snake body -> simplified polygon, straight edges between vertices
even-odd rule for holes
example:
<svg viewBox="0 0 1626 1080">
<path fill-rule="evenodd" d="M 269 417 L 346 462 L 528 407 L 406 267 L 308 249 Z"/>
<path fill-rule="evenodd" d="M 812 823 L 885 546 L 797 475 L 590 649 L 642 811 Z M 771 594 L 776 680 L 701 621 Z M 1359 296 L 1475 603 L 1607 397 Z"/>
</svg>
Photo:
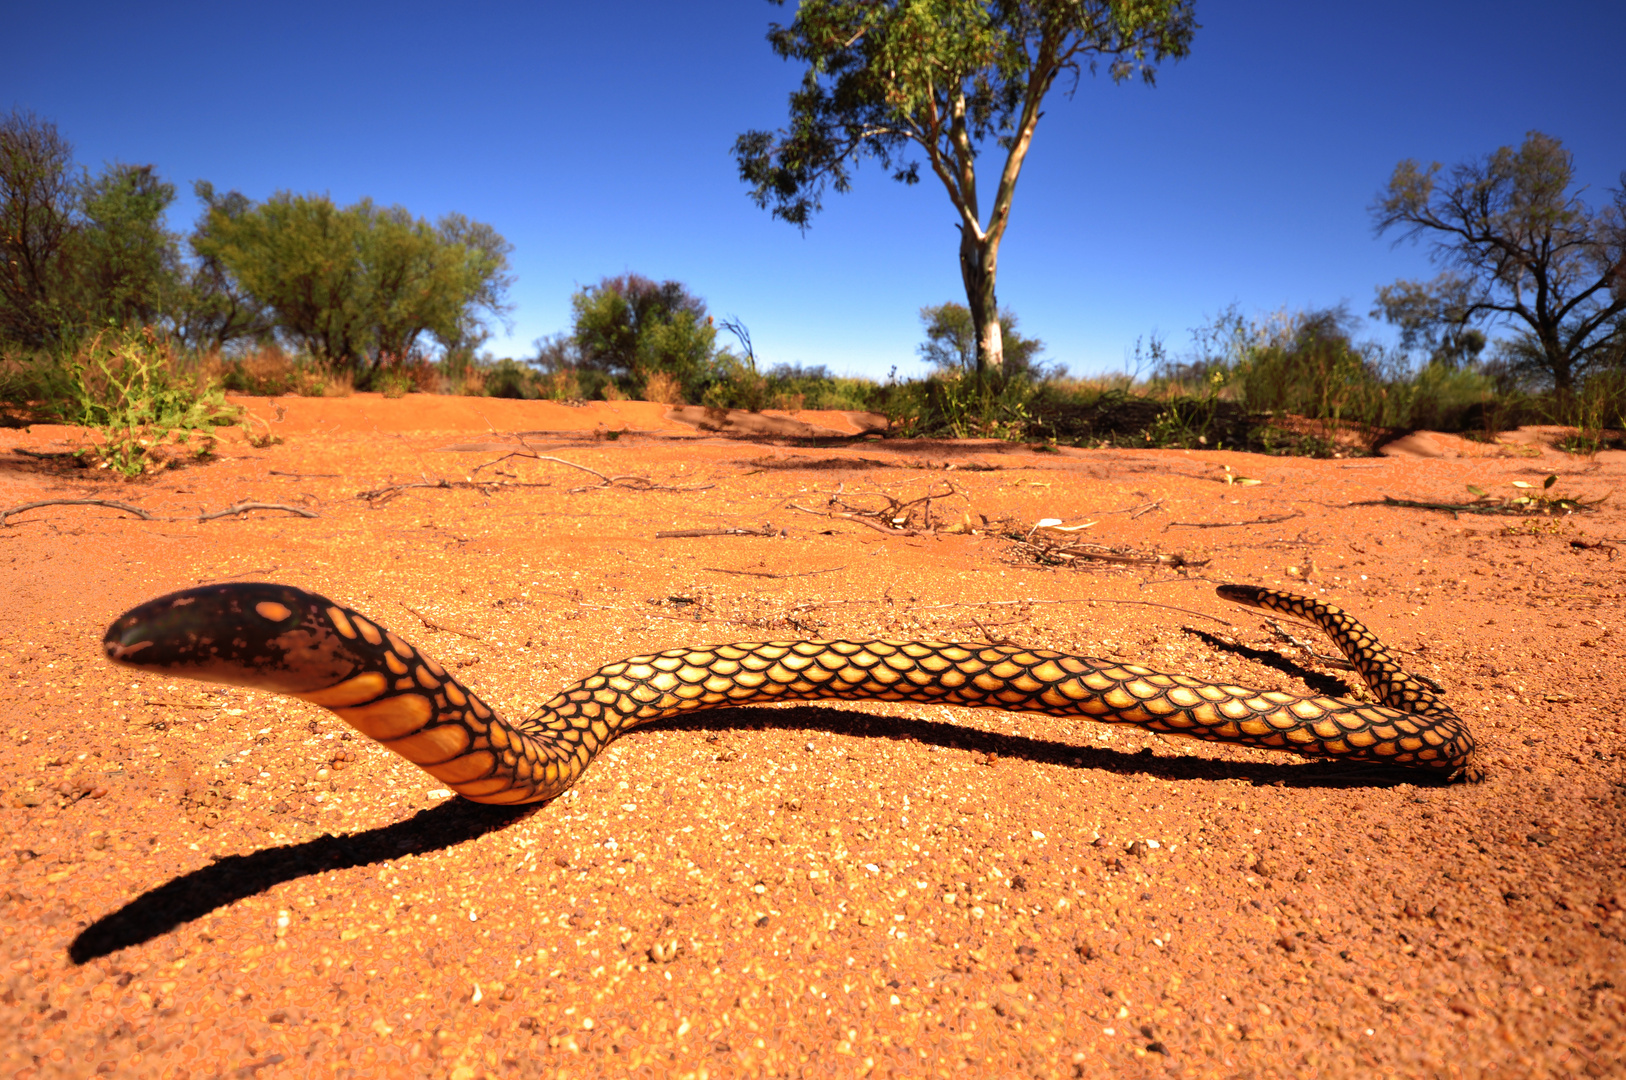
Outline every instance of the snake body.
<svg viewBox="0 0 1626 1080">
<path fill-rule="evenodd" d="M 1014 645 L 890 640 L 785 640 L 671 649 L 611 663 L 565 689 L 517 724 L 506 720 L 430 658 L 368 618 L 325 598 L 284 584 L 231 583 L 184 590 L 141 604 L 113 622 L 104 639 L 106 655 L 120 665 L 209 682 L 249 686 L 297 697 L 332 710 L 352 727 L 416 764 L 468 800 L 511 805 L 549 800 L 570 788 L 604 746 L 633 727 L 689 711 L 787 701 L 868 699 L 1003 709 L 1134 725 L 1161 733 L 1329 757 L 1413 767 L 1454 779 L 1478 779 L 1473 739 L 1465 724 L 1424 684 L 1410 677 L 1362 624 L 1338 608 L 1305 597 L 1248 586 L 1223 585 L 1218 592 L 1228 600 L 1302 617 L 1320 624 L 1353 662 L 1381 704 L 1252 689 L 1106 660 Z"/>
</svg>

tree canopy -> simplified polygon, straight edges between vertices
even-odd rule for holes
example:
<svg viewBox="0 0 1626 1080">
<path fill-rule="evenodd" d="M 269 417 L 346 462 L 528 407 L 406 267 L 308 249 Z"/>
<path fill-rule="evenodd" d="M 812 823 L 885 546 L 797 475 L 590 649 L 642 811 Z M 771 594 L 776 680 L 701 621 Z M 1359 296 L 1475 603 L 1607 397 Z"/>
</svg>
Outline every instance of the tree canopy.
<svg viewBox="0 0 1626 1080">
<path fill-rule="evenodd" d="M 64 313 L 60 310 L 63 249 L 73 231 L 73 201 L 72 148 L 53 125 L 29 114 L 14 111 L 0 120 L 0 338 L 31 346 L 47 345 L 60 337 Z"/>
<path fill-rule="evenodd" d="M 687 398 L 698 400 L 713 376 L 716 331 L 703 300 L 691 294 L 681 282 L 670 280 L 659 283 L 637 274 L 603 278 L 598 284 L 578 290 L 572 298 L 574 345 L 582 367 L 639 387 L 658 371 L 676 380 Z"/>
<path fill-rule="evenodd" d="M 1517 333 L 1500 351 L 1512 372 L 1548 382 L 1561 394 L 1570 394 L 1590 371 L 1622 363 L 1626 339 L 1626 172 L 1611 204 L 1592 210 L 1574 190 L 1574 159 L 1557 138 L 1533 130 L 1519 147 L 1502 147 L 1484 158 L 1459 164 L 1443 175 L 1439 162 L 1425 167 L 1411 159 L 1401 161 L 1371 207 L 1377 233 L 1400 230 L 1399 240 L 1429 240 L 1431 259 L 1444 270 L 1431 283 L 1400 281 L 1379 291 L 1379 306 L 1403 331 L 1447 340 L 1475 325 L 1511 324 Z"/>
<path fill-rule="evenodd" d="M 429 337 L 446 347 L 465 347 L 482 339 L 488 320 L 505 317 L 509 245 L 491 227 L 451 214 L 434 227 L 398 206 L 378 207 L 368 199 L 340 208 L 329 197 L 279 192 L 255 207 L 234 196 L 211 202 L 192 244 L 199 257 L 220 267 L 252 300 L 274 312 L 278 325 L 318 358 L 342 367 L 367 368 L 415 354 Z"/>
<path fill-rule="evenodd" d="M 954 302 L 921 307 L 919 314 L 926 336 L 917 350 L 921 357 L 941 372 L 963 374 L 975 373 L 977 333 L 970 311 L 965 305 Z M 1042 340 L 1022 336 L 1017 329 L 1018 320 L 1013 311 L 1001 310 L 999 315 L 1006 373 L 1042 374 L 1038 359 L 1044 348 Z"/>
<path fill-rule="evenodd" d="M 733 153 L 753 199 L 777 217 L 804 229 L 821 206 L 826 187 L 845 193 L 858 160 L 871 156 L 904 184 L 920 180 L 920 162 L 908 156 L 919 151 L 952 202 L 960 235 L 960 268 L 969 310 L 977 328 L 977 376 L 1002 368 L 1003 348 L 995 287 L 999 246 L 1008 225 L 1015 188 L 1046 98 L 1060 76 L 1071 75 L 1070 95 L 1082 75 L 1104 64 L 1114 82 L 1139 74 L 1150 85 L 1159 62 L 1185 56 L 1196 28 L 1192 0 L 801 0 L 789 26 L 773 25 L 767 38 L 778 56 L 808 65 L 801 85 L 790 97 L 790 124 L 779 132 L 749 131 L 737 138 Z M 985 217 L 978 185 L 977 158 L 991 141 L 1006 152 Z"/>
</svg>

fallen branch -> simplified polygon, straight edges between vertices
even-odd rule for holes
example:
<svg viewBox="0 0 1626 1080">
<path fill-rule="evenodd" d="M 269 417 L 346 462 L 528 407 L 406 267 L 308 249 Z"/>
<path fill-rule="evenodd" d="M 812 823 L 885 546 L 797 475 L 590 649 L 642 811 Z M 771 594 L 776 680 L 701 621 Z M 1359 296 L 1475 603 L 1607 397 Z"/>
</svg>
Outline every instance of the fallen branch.
<svg viewBox="0 0 1626 1080">
<path fill-rule="evenodd" d="M 867 515 L 833 511 L 821 511 L 794 504 L 786 504 L 792 509 L 822 517 L 853 521 L 889 535 L 917 536 L 921 535 L 920 531 L 883 525 L 870 519 Z"/>
<path fill-rule="evenodd" d="M 1081 560 L 1131 566 L 1138 565 L 1181 569 L 1206 565 L 1211 559 L 1194 560 L 1177 553 L 1165 554 L 1140 552 L 1126 553 L 1101 545 L 1076 542 L 1059 542 L 1045 535 L 1021 535 L 1007 534 L 1015 550 L 1026 555 L 1028 560 L 1045 565 L 1077 565 Z"/>
<path fill-rule="evenodd" d="M 409 605 L 402 603 L 401 606 L 420 619 L 425 628 L 450 632 L 469 639 L 485 642 L 484 638 L 478 635 L 440 624 L 430 619 L 422 613 Z"/>
<path fill-rule="evenodd" d="M 1258 518 L 1246 521 L 1234 522 L 1171 522 L 1163 526 L 1165 530 L 1175 527 L 1214 528 L 1273 524 L 1281 523 L 1304 515 L 1301 510 L 1289 514 L 1273 517 Z"/>
<path fill-rule="evenodd" d="M 315 512 L 307 509 L 281 504 L 253 502 L 241 502 L 217 511 L 201 512 L 197 515 L 169 516 L 159 516 L 132 505 L 114 500 L 92 499 L 52 499 L 23 504 L 0 512 L 0 525 L 6 525 L 11 516 L 28 510 L 50 505 L 93 505 L 109 507 L 130 513 L 142 520 L 163 522 L 194 521 L 201 522 L 245 513 L 251 510 L 283 510 L 309 519 L 320 516 Z"/>
<path fill-rule="evenodd" d="M 738 576 L 748 576 L 773 579 L 786 579 L 819 575 L 838 571 L 847 568 L 843 565 L 837 567 L 792 573 L 777 573 L 761 571 L 740 570 L 706 567 L 701 569 L 708 571 Z"/>
<path fill-rule="evenodd" d="M 337 478 L 342 474 L 306 474 L 282 471 L 278 470 L 268 470 L 270 475 L 286 477 L 292 479 L 299 480 L 313 478 Z"/>
<path fill-rule="evenodd" d="M 512 452 L 476 467 L 473 472 L 501 462 L 513 457 L 529 457 L 539 461 L 549 461 L 570 467 L 599 477 L 601 484 L 569 489 L 573 493 L 612 487 L 620 485 L 636 491 L 696 491 L 712 488 L 713 484 L 681 486 L 659 484 L 644 476 L 628 474 L 609 475 L 587 466 L 554 456 L 540 454 L 528 449 Z"/>
<path fill-rule="evenodd" d="M 152 514 L 138 507 L 125 503 L 112 500 L 96 499 L 51 499 L 22 504 L 0 512 L 0 525 L 6 525 L 11 516 L 36 508 L 55 505 L 93 505 L 113 508 L 130 513 L 143 520 L 156 520 Z"/>
<path fill-rule="evenodd" d="M 969 509 L 963 510 L 959 520 L 940 525 L 933 521 L 932 501 L 954 497 L 967 498 L 951 482 L 944 481 L 947 492 L 937 493 L 929 487 L 925 495 L 908 501 L 900 500 L 883 492 L 870 493 L 887 501 L 883 509 L 873 509 L 846 503 L 840 489 L 829 497 L 826 510 L 822 511 L 790 503 L 792 509 L 818 516 L 854 521 L 889 535 L 973 534 Z"/>
<path fill-rule="evenodd" d="M 283 504 L 243 501 L 217 511 L 201 513 L 194 519 L 200 522 L 247 513 L 252 510 L 281 510 L 307 518 L 315 518 L 319 516 L 315 511 Z M 188 518 L 170 518 L 164 520 L 180 521 Z"/>
<path fill-rule="evenodd" d="M 1511 499 L 1482 498 L 1470 503 L 1448 503 L 1394 498 L 1386 495 L 1382 499 L 1348 503 L 1350 507 L 1378 505 L 1450 512 L 1454 517 L 1462 513 L 1513 516 L 1527 516 L 1537 514 L 1549 514 L 1556 509 L 1568 513 L 1594 511 L 1605 497 L 1589 502 L 1567 498 L 1548 498 L 1544 496 L 1523 496 Z"/>
<path fill-rule="evenodd" d="M 658 531 L 654 538 L 696 538 L 730 536 L 774 537 L 783 533 L 774 530 L 771 524 L 766 524 L 760 529 L 737 527 L 710 529 L 693 529 Z"/>
<path fill-rule="evenodd" d="M 419 489 L 465 489 L 476 490 L 488 495 L 504 487 L 549 487 L 551 484 L 502 481 L 474 481 L 470 480 L 456 481 L 441 479 L 440 480 L 403 483 L 358 492 L 356 497 L 364 499 L 376 507 L 384 505 L 408 490 Z"/>
</svg>

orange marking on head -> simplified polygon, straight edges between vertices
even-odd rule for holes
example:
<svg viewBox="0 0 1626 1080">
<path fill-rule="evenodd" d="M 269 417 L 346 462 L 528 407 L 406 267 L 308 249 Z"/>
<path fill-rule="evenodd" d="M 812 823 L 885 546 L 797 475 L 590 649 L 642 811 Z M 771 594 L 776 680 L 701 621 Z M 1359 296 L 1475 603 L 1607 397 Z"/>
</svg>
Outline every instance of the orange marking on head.
<svg viewBox="0 0 1626 1080">
<path fill-rule="evenodd" d="M 377 627 L 359 615 L 353 615 L 352 618 L 356 628 L 363 639 L 375 646 L 382 644 L 383 638 Z"/>
<path fill-rule="evenodd" d="M 357 632 L 344 611 L 336 606 L 331 606 L 325 610 L 328 618 L 338 632 L 347 639 L 355 639 Z"/>
<path fill-rule="evenodd" d="M 273 601 L 261 601 L 254 606 L 256 611 L 261 617 L 273 622 L 281 622 L 289 618 L 292 614 L 291 609 L 280 603 Z"/>
</svg>

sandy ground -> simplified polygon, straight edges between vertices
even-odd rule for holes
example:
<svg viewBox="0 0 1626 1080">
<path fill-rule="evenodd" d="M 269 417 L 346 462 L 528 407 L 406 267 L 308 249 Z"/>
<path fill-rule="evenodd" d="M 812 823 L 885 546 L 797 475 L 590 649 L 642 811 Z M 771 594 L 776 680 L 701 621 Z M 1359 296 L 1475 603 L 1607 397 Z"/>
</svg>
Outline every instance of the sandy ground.
<svg viewBox="0 0 1626 1080">
<path fill-rule="evenodd" d="M 1430 435 L 1391 457 L 1316 461 L 1176 451 L 1037 451 L 1023 446 L 793 438 L 865 431 L 866 417 L 819 413 L 746 441 L 639 403 L 592 406 L 363 396 L 249 402 L 281 445 L 226 441 L 217 460 L 130 484 L 41 455 L 76 445 L 75 430 L 0 431 L 0 509 L 45 498 L 115 498 L 160 516 L 146 521 L 104 506 L 51 505 L 12 516 L 0 530 L 0 669 L 11 687 L 0 708 L 0 1073 L 7 1077 L 738 1076 L 1520 1077 L 1626 1075 L 1626 722 L 1621 713 L 1626 555 L 1621 454 L 1569 457 L 1528 436 L 1498 449 Z M 678 645 L 803 636 L 1001 637 L 1266 688 L 1352 693 L 1356 683 L 1213 595 L 1214 582 L 1250 582 L 1318 594 L 1355 612 L 1473 722 L 1488 780 L 1462 787 L 1068 720 L 923 706 L 836 703 L 715 713 L 627 735 L 561 800 L 519 813 L 469 805 L 316 707 L 252 692 L 133 675 L 101 660 L 101 632 L 126 607 L 180 587 L 228 578 L 284 580 L 351 604 L 416 642 L 513 715 L 606 661 Z M 982 521 L 1096 523 L 1074 535 L 1123 551 L 1180 555 L 1188 564 L 1037 566 Z M 1551 476 L 1554 494 L 1610 500 L 1578 516 L 1490 517 L 1381 505 L 1382 496 L 1456 502 Z M 975 530 L 904 535 L 794 509 L 912 499 L 953 485 L 935 520 Z M 244 500 L 298 507 L 208 520 L 177 520 Z M 730 528 L 772 534 L 658 538 L 657 531 Z"/>
</svg>

